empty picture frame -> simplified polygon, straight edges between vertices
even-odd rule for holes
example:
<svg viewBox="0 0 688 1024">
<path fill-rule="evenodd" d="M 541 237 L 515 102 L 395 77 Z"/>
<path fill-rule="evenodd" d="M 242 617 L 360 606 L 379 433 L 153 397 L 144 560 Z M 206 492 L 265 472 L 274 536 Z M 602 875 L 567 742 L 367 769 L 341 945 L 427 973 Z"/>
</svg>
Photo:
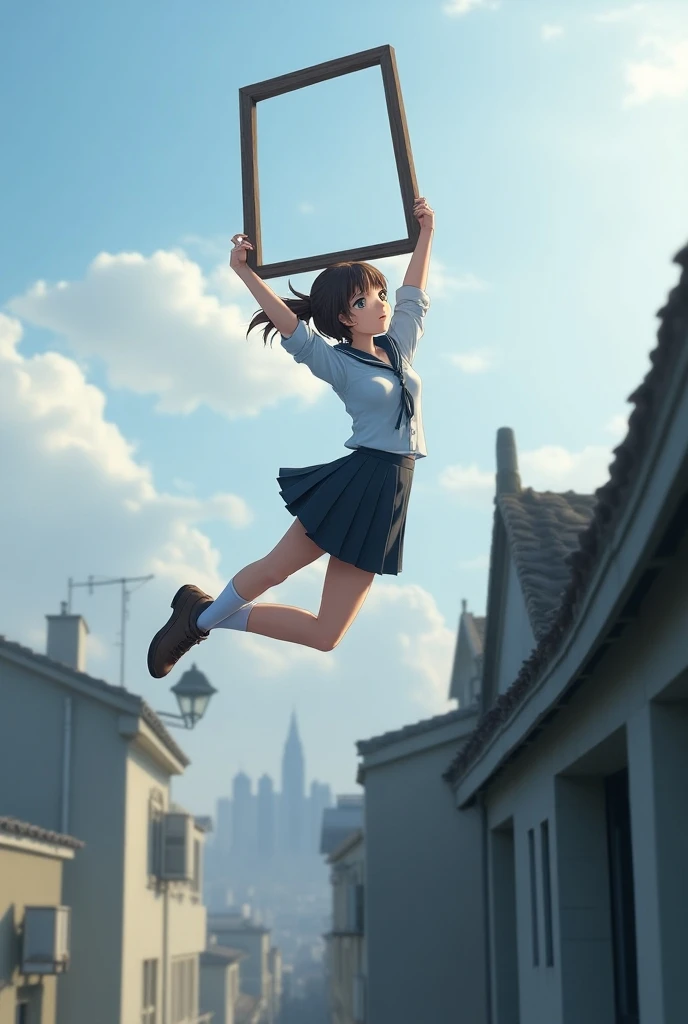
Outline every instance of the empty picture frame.
<svg viewBox="0 0 688 1024">
<path fill-rule="evenodd" d="M 413 214 L 413 204 L 418 195 L 414 166 L 399 81 L 394 51 L 389 44 L 313 66 L 240 89 L 240 128 L 244 231 L 255 247 L 247 256 L 248 265 L 263 279 L 292 275 L 321 269 L 340 261 L 364 261 L 413 252 L 419 233 L 419 225 Z M 257 153 L 257 128 L 256 105 L 260 101 L 377 65 L 381 68 L 385 96 L 408 237 L 398 240 L 263 265 Z"/>
</svg>

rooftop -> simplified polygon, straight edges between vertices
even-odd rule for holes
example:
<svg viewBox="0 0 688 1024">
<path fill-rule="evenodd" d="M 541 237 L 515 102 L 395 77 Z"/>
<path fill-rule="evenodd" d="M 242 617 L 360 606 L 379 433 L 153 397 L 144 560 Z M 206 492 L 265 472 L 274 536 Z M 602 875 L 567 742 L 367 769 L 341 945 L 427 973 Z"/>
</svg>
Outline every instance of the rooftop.
<svg viewBox="0 0 688 1024">
<path fill-rule="evenodd" d="M 71 836 L 39 827 L 12 817 L 0 817 L 0 833 L 17 837 L 30 839 L 75 850 L 81 849 L 85 846 L 83 842 Z"/>
<path fill-rule="evenodd" d="M 522 666 L 516 679 L 486 712 L 466 744 L 454 759 L 444 777 L 454 782 L 465 773 L 499 729 L 516 711 L 559 650 L 576 618 L 577 610 L 602 556 L 606 542 L 624 510 L 624 504 L 637 477 L 649 444 L 656 415 L 673 383 L 675 365 L 685 350 L 688 319 L 688 245 L 673 258 L 681 268 L 679 282 L 670 293 L 666 304 L 657 314 L 660 321 L 656 345 L 650 355 L 651 366 L 643 381 L 627 400 L 635 407 L 630 415 L 626 437 L 615 450 L 608 481 L 595 492 L 595 502 L 585 528 L 577 534 L 575 547 L 564 559 L 569 572 L 561 593 L 546 615 L 547 626 L 537 637 L 537 646 Z M 584 505 L 571 506 L 573 515 L 584 515 Z M 536 615 L 542 614 L 542 609 L 536 609 Z"/>
<path fill-rule="evenodd" d="M 15 655 L 31 660 L 37 668 L 52 675 L 57 674 L 89 686 L 95 696 L 115 697 L 128 703 L 132 712 L 140 716 L 173 756 L 185 766 L 190 765 L 190 760 L 174 740 L 158 716 L 142 698 L 122 687 L 113 685 L 86 673 L 77 671 L 17 643 L 8 640 L 0 634 L 0 658 L 5 654 L 9 656 Z"/>
</svg>

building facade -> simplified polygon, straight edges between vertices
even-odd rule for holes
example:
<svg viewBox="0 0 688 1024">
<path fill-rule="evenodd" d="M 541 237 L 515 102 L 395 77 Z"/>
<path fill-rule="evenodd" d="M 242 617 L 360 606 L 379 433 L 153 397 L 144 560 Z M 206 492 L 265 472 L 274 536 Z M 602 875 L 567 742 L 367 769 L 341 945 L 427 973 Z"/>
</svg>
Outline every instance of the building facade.
<svg viewBox="0 0 688 1024">
<path fill-rule="evenodd" d="M 332 1024 L 363 1024 L 366 1019 L 365 890 L 365 855 L 363 830 L 357 830 L 329 855 L 327 861 L 331 869 L 332 901 L 332 926 L 328 938 L 328 968 Z"/>
<path fill-rule="evenodd" d="M 83 848 L 83 843 L 70 836 L 52 832 L 12 818 L 0 817 L 0 1024 L 56 1024 L 57 987 L 70 964 L 70 907 L 63 904 L 63 866 Z"/>
<path fill-rule="evenodd" d="M 205 836 L 190 816 L 170 804 L 170 780 L 185 770 L 188 760 L 151 709 L 138 696 L 87 675 L 75 666 L 84 667 L 85 626 L 79 616 L 61 615 L 49 619 L 48 650 L 72 662 L 71 666 L 0 639 L 0 676 L 5 710 L 0 722 L 0 807 L 3 812 L 53 831 L 77 834 L 86 844 L 77 859 L 64 863 L 63 900 L 72 908 L 71 969 L 59 981 L 57 1007 L 57 1024 L 91 1024 L 95 1014 L 100 1024 L 129 1024 L 134 1021 L 170 1023 L 198 1018 L 198 958 L 205 945 L 206 914 L 202 899 L 202 850 Z M 26 758 L 27 737 L 40 756 Z"/>
</svg>

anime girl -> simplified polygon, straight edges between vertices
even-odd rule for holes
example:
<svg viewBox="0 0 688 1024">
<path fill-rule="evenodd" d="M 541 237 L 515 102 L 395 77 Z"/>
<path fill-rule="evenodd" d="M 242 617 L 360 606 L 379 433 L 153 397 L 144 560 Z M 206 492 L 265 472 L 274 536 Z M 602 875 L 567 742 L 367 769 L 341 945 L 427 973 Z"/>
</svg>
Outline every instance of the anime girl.
<svg viewBox="0 0 688 1024">
<path fill-rule="evenodd" d="M 280 299 L 247 264 L 247 251 L 254 246 L 244 234 L 235 234 L 229 263 L 261 307 L 250 323 L 247 334 L 262 324 L 264 342 L 279 332 L 282 346 L 300 363 L 305 363 L 314 375 L 330 384 L 352 417 L 353 434 L 344 444 L 352 452 L 330 463 L 303 468 L 281 468 L 277 477 L 281 495 L 295 520 L 278 544 L 265 556 L 239 570 L 216 600 L 192 584 L 181 587 L 172 600 L 173 614 L 152 640 L 148 654 L 148 670 L 155 679 L 166 676 L 183 655 L 217 629 L 242 630 L 326 651 L 336 648 L 362 607 L 376 575 L 397 575 L 402 569 L 404 532 L 415 460 L 426 455 L 421 410 L 421 380 L 411 366 L 430 302 L 425 292 L 434 227 L 434 213 L 422 196 L 413 203 L 420 233 L 391 316 L 385 277 L 373 266 L 362 262 L 344 262 L 329 267 L 315 278 L 309 296 L 290 288 L 295 298 Z M 254 602 L 258 597 L 326 553 L 330 554 L 318 615 L 298 607 Z M 331 346 L 321 335 L 339 342 Z"/>
</svg>

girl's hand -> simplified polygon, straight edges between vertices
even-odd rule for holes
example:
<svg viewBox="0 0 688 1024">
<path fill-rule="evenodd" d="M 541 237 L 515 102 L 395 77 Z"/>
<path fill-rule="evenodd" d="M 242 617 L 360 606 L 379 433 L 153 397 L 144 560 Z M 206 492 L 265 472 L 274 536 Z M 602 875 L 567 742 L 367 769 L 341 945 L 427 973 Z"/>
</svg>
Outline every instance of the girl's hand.
<svg viewBox="0 0 688 1024">
<path fill-rule="evenodd" d="M 230 267 L 237 273 L 241 271 L 247 265 L 247 253 L 249 249 L 253 249 L 254 247 L 245 234 L 235 234 L 231 240 L 234 246 L 230 253 Z"/>
<path fill-rule="evenodd" d="M 413 214 L 419 222 L 421 230 L 434 230 L 434 212 L 429 206 L 425 198 L 421 197 L 414 201 Z"/>
</svg>

